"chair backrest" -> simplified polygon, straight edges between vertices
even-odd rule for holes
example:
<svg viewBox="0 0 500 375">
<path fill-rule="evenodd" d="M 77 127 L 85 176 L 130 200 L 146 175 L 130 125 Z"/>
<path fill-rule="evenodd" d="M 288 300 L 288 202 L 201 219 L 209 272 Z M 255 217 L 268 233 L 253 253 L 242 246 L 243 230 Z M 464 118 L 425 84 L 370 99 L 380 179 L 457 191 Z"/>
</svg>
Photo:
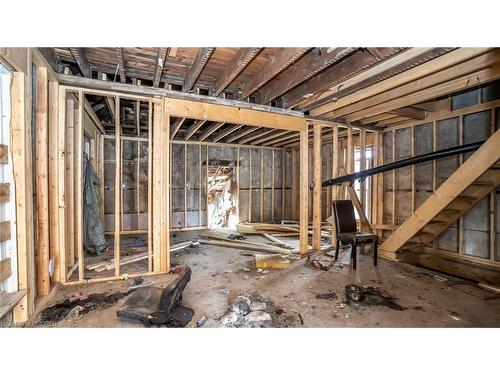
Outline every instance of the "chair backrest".
<svg viewBox="0 0 500 375">
<path fill-rule="evenodd" d="M 336 227 L 336 234 L 357 232 L 357 226 L 355 217 L 354 208 L 353 204 L 351 200 L 333 200 L 333 209 Z"/>
</svg>

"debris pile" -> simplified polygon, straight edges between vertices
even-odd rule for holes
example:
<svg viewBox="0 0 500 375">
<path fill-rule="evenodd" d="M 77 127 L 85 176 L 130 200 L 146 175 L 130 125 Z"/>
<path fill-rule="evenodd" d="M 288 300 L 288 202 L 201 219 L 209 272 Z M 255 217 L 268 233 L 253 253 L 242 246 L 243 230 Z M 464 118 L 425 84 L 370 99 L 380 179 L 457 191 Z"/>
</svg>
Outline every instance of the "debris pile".
<svg viewBox="0 0 500 375">
<path fill-rule="evenodd" d="M 253 294 L 249 297 L 241 295 L 235 298 L 229 306 L 226 313 L 218 319 L 202 318 L 196 323 L 196 327 L 211 328 L 243 328 L 294 327 L 303 325 L 303 321 L 299 314 L 293 313 L 287 313 L 269 300 L 265 300 L 257 294 Z"/>
<path fill-rule="evenodd" d="M 40 320 L 43 322 L 58 322 L 64 320 L 75 320 L 80 319 L 82 315 L 84 315 L 93 310 L 106 308 L 114 304 L 119 300 L 133 292 L 133 290 L 125 292 L 117 292 L 109 295 L 103 294 L 92 294 L 88 295 L 82 294 L 74 295 L 68 298 L 63 302 L 47 308 L 42 311 Z"/>
</svg>

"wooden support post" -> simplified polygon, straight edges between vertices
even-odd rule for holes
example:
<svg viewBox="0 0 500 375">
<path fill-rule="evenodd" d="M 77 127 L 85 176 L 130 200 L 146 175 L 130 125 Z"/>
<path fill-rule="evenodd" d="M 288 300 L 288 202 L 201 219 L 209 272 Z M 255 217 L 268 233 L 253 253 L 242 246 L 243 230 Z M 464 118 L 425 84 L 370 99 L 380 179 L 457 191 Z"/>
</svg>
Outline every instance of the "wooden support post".
<svg viewBox="0 0 500 375">
<path fill-rule="evenodd" d="M 148 191 L 147 209 L 148 217 L 148 272 L 153 272 L 153 254 L 152 249 L 153 241 L 152 237 L 153 223 L 152 217 L 153 213 L 152 196 L 153 192 L 152 188 L 153 180 L 153 137 L 153 127 L 152 123 L 153 113 L 152 103 L 148 101 L 148 183 L 147 187 Z M 171 214 L 168 212 L 166 213 L 169 215 Z"/>
<path fill-rule="evenodd" d="M 321 197 L 322 193 L 321 180 L 321 126 L 318 124 L 314 124 L 313 127 L 314 140 L 313 145 L 313 181 L 314 185 L 313 196 L 313 236 L 312 245 L 313 251 L 319 251 L 321 248 Z"/>
<path fill-rule="evenodd" d="M 296 155 L 297 155 L 296 151 L 291 151 L 292 166 L 291 187 L 291 195 L 292 199 L 291 206 L 291 215 L 293 220 L 297 220 L 298 217 L 297 212 L 297 160 Z"/>
<path fill-rule="evenodd" d="M 187 179 L 187 152 L 188 144 L 184 144 L 184 228 L 187 228 Z"/>
<path fill-rule="evenodd" d="M 299 246 L 300 254 L 305 256 L 308 252 L 308 197 L 309 193 L 308 180 L 308 129 L 307 125 L 305 129 L 300 131 L 300 179 L 299 183 L 300 215 L 299 221 L 300 225 L 299 240 Z"/>
<path fill-rule="evenodd" d="M 66 114 L 65 118 L 66 122 L 66 154 L 66 169 L 65 173 L 66 191 L 66 219 L 66 269 L 70 268 L 74 265 L 75 257 L 75 199 L 76 195 L 75 188 L 75 184 L 77 180 L 77 175 L 74 168 L 76 159 L 75 150 L 75 101 L 72 97 L 66 99 Z"/>
<path fill-rule="evenodd" d="M 153 230 L 152 235 L 153 239 L 153 271 L 158 273 L 161 269 L 161 238 L 163 205 L 162 198 L 162 185 L 167 175 L 164 170 L 166 166 L 162 164 L 163 160 L 162 155 L 162 134 L 163 108 L 159 103 L 154 103 L 153 134 L 153 147 L 152 151 L 153 159 L 153 190 L 152 194 L 153 204 L 152 210 L 153 226 Z"/>
<path fill-rule="evenodd" d="M 286 198 L 285 192 L 286 178 L 286 174 L 285 151 L 281 151 L 282 157 L 282 173 L 281 180 L 282 178 L 281 187 L 281 219 L 282 221 L 285 217 L 285 196 Z"/>
<path fill-rule="evenodd" d="M 464 217 L 465 216 L 461 215 L 458 221 L 458 250 L 459 254 L 464 254 L 464 236 L 465 232 Z M 464 132 L 463 115 L 460 115 L 459 118 L 458 130 L 459 136 L 459 145 L 464 145 Z M 459 161 L 459 166 L 463 165 L 464 159 L 464 155 L 460 154 L 458 157 Z M 477 90 L 479 95 L 481 90 Z"/>
<path fill-rule="evenodd" d="M 198 163 L 199 170 L 198 171 L 198 178 L 199 176 L 198 183 L 198 226 L 201 227 L 202 225 L 201 218 L 201 214 L 202 208 L 201 210 L 202 194 L 202 188 L 201 190 L 202 184 L 202 167 L 201 148 L 201 144 L 199 144 L 198 154 L 199 158 Z"/>
<path fill-rule="evenodd" d="M 237 150 L 237 154 L 236 173 L 237 193 L 236 198 L 237 203 L 236 205 L 238 222 L 237 220 L 238 225 L 240 222 L 240 201 L 241 203 L 240 196 L 240 148 L 238 145 Z M 208 208 L 207 206 L 207 210 L 208 212 Z M 207 225 L 208 227 L 208 223 L 207 221 Z"/>
<path fill-rule="evenodd" d="M 58 162 L 58 145 L 57 141 L 58 133 L 58 106 L 59 86 L 57 82 L 49 82 L 49 137 L 48 141 L 49 145 L 49 218 L 49 248 L 50 256 L 53 260 L 54 264 L 54 271 L 52 277 L 52 282 L 60 282 L 59 243 L 58 222 L 59 218 L 58 213 Z"/>
<path fill-rule="evenodd" d="M 347 129 L 347 143 L 346 147 L 347 149 L 346 164 L 346 168 L 347 174 L 348 174 L 354 173 L 354 153 L 353 134 L 353 130 L 351 126 L 350 125 Z"/>
<path fill-rule="evenodd" d="M 378 224 L 383 224 L 384 222 L 385 193 L 384 189 L 385 179 L 384 174 L 378 175 L 377 190 L 377 200 L 376 198 L 377 206 L 377 220 Z M 375 139 L 377 140 L 377 144 L 376 148 L 378 164 L 379 166 L 384 164 L 384 155 L 383 138 L 383 134 L 379 133 L 380 134 L 375 134 Z M 379 236 L 382 237 L 382 230 L 379 231 Z"/>
<path fill-rule="evenodd" d="M 396 206 L 397 202 L 396 197 L 396 172 L 395 168 L 392 172 L 392 223 L 393 227 L 397 223 L 396 216 L 396 210 L 397 212 Z M 392 162 L 396 162 L 396 138 L 395 134 L 397 133 L 393 129 L 391 133 L 392 137 Z"/>
<path fill-rule="evenodd" d="M 337 124 L 333 127 L 332 146 L 332 178 L 335 178 L 339 176 L 339 143 L 338 139 L 339 133 Z M 332 205 L 332 214 L 333 216 L 333 201 L 339 199 L 338 198 L 338 193 L 339 189 L 336 185 L 331 187 L 332 192 L 331 196 L 332 198 L 332 202 L 329 202 L 330 205 Z M 336 226 L 334 218 L 332 217 L 332 244 L 336 243 L 336 231 L 335 226 Z"/>
<path fill-rule="evenodd" d="M 47 68 L 37 68 L 36 119 L 36 132 L 35 136 L 36 144 L 36 173 L 37 177 L 36 186 L 37 220 L 37 291 L 38 296 L 43 296 L 49 294 L 50 290 L 49 263 L 49 207 L 48 184 L 48 85 Z"/>
<path fill-rule="evenodd" d="M 364 171 L 366 168 L 366 129 L 359 129 L 359 136 L 360 158 L 360 171 Z M 360 202 L 366 214 L 367 205 L 366 204 L 366 180 L 362 180 L 364 181 L 360 181 Z"/>
<path fill-rule="evenodd" d="M 170 175 L 171 177 L 170 158 L 171 154 L 170 149 L 170 125 L 170 116 L 166 109 L 167 103 L 165 99 L 162 102 L 164 106 L 163 113 L 162 139 L 163 163 L 163 167 L 166 172 L 166 177 L 162 185 L 162 194 L 163 206 L 162 219 L 161 242 L 161 264 L 160 271 L 165 272 L 169 272 L 170 268 L 170 214 L 169 216 L 170 208 Z"/>
<path fill-rule="evenodd" d="M 27 292 L 14 309 L 14 323 L 25 322 L 34 310 L 35 280 L 33 231 L 33 202 L 31 159 L 31 128 L 28 121 L 29 115 L 26 105 L 26 82 L 24 73 L 16 72 L 12 74 L 11 93 L 11 150 L 15 188 L 16 221 L 17 225 L 16 231 L 18 279 L 18 288 Z"/>
<path fill-rule="evenodd" d="M 490 260 L 494 261 L 499 259 L 495 259 L 496 255 L 497 243 L 496 238 L 497 218 L 496 214 L 499 207 L 497 207 L 496 191 L 492 191 L 489 196 L 490 202 L 489 206 L 490 210 L 489 231 L 489 242 L 490 246 L 489 250 Z M 496 131 L 496 109 L 491 109 L 491 129 L 490 134 L 493 135 Z"/>
<path fill-rule="evenodd" d="M 140 230 L 140 176 L 140 169 L 141 151 L 141 147 L 142 141 L 138 140 L 137 141 L 137 150 L 136 171 L 136 197 L 135 195 L 136 202 L 136 212 L 137 230 Z"/>
<path fill-rule="evenodd" d="M 121 171 L 122 154 L 121 150 L 122 146 L 121 133 L 122 132 L 121 125 L 120 97 L 116 95 L 115 100 L 115 180 L 114 223 L 114 248 L 115 270 L 115 277 L 120 276 L 120 240 L 121 218 L 121 195 L 122 197 L 121 188 L 121 178 L 122 180 Z"/>
<path fill-rule="evenodd" d="M 78 117 L 77 126 L 75 129 L 75 173 L 76 177 L 75 184 L 75 214 L 76 218 L 75 229 L 75 234 L 76 248 L 78 256 L 79 281 L 83 283 L 84 277 L 84 260 L 83 237 L 83 137 L 84 129 L 83 131 L 84 123 L 83 125 L 84 117 L 83 108 L 85 100 L 82 89 L 78 93 Z"/>
<path fill-rule="evenodd" d="M 274 219 L 275 197 L 275 190 L 274 186 L 275 172 L 275 149 L 270 152 L 272 153 L 272 157 L 271 184 L 271 223 L 274 223 Z"/>
<path fill-rule="evenodd" d="M 66 103 L 67 93 L 65 89 L 59 86 L 59 112 L 57 136 L 57 157 L 58 163 L 57 168 L 58 184 L 57 182 L 58 194 L 57 192 L 58 200 L 58 245 L 60 261 L 60 278 L 61 282 L 66 282 L 67 278 L 67 273 L 66 242 L 66 222 L 67 196 L 65 180 L 66 151 Z"/>
<path fill-rule="evenodd" d="M 411 213 L 415 212 L 416 206 L 416 184 L 415 165 L 412 165 L 411 168 Z M 414 157 L 416 156 L 416 145 L 415 130 L 415 126 L 411 126 L 411 156 Z"/>
<path fill-rule="evenodd" d="M 263 186 L 264 182 L 263 175 L 263 158 L 264 152 L 261 148 L 260 157 L 260 206 L 260 222 L 263 222 L 264 200 L 264 190 Z"/>
<path fill-rule="evenodd" d="M 248 222 L 252 223 L 252 193 L 253 195 L 252 188 L 252 151 L 253 150 L 249 149 L 249 190 L 248 209 Z"/>
</svg>

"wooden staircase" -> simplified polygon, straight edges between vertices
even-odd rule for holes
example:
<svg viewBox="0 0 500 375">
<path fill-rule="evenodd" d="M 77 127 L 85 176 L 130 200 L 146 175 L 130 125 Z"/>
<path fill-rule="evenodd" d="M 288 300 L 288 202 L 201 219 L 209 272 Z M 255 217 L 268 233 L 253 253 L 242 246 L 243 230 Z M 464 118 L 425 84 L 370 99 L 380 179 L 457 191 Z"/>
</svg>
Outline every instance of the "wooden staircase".
<svg viewBox="0 0 500 375">
<path fill-rule="evenodd" d="M 500 185 L 500 130 L 497 130 L 484 144 L 461 165 L 425 202 L 384 241 L 380 247 L 379 256 L 397 261 L 397 252 L 403 249 L 408 250 L 417 250 L 430 243 L 482 199 Z"/>
</svg>

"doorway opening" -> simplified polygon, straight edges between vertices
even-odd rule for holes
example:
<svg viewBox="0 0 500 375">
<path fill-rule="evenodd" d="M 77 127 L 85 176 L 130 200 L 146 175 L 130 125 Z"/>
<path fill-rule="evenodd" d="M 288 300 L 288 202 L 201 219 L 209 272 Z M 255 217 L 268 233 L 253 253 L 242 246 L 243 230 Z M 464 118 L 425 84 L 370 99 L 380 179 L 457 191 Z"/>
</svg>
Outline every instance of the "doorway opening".
<svg viewBox="0 0 500 375">
<path fill-rule="evenodd" d="M 212 229 L 221 228 L 235 229 L 238 222 L 237 203 L 237 192 L 236 167 L 233 162 L 221 160 L 209 161 L 208 172 L 208 185 L 207 190 L 208 194 L 207 198 L 208 206 L 208 227 Z"/>
</svg>

